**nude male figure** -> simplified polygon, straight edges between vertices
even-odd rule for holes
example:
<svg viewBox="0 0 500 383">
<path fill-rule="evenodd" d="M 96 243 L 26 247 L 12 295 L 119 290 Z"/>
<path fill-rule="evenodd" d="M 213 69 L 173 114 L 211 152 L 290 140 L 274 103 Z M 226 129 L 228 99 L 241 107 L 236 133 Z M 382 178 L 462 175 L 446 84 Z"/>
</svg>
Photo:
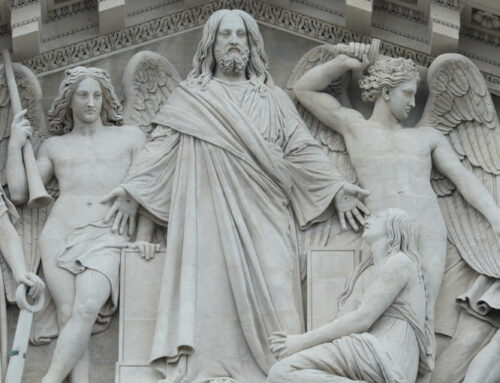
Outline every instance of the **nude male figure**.
<svg viewBox="0 0 500 383">
<path fill-rule="evenodd" d="M 93 325 L 103 305 L 109 300 L 114 308 L 117 303 L 120 247 L 125 246 L 129 236 L 112 233 L 111 227 L 103 220 L 110 206 L 101 202 L 102 197 L 119 185 L 136 153 L 140 150 L 147 140 L 138 128 L 122 126 L 121 106 L 115 94 L 107 72 L 97 68 L 78 67 L 67 71 L 60 88 L 60 93 L 49 112 L 50 127 L 54 136 L 47 139 L 39 149 L 37 163 L 42 180 L 47 184 L 54 176 L 58 181 L 60 194 L 51 211 L 40 238 L 41 259 L 49 290 L 55 304 L 60 332 L 52 361 L 42 383 L 60 383 L 69 375 L 72 383 L 90 383 L 88 345 Z M 14 199 L 19 203 L 27 198 L 26 180 L 21 154 L 22 146 L 31 132 L 28 121 L 20 114 L 15 117 L 9 151 L 9 163 L 16 171 L 11 172 L 17 176 L 9 178 L 9 186 Z"/>
<path fill-rule="evenodd" d="M 415 95 L 419 78 L 415 65 L 411 60 L 399 59 L 384 59 L 373 64 L 360 82 L 363 100 L 375 102 L 373 112 L 368 120 L 355 110 L 344 107 L 333 97 L 321 91 L 336 78 L 349 71 L 363 69 L 368 65 L 368 45 L 356 43 L 351 45 L 352 56 L 340 55 L 329 61 L 310 70 L 295 84 L 294 93 L 300 102 L 325 125 L 343 136 L 353 166 L 362 186 L 372 192 L 366 199 L 366 204 L 373 214 L 392 207 L 403 209 L 416 219 L 418 234 L 418 247 L 422 257 L 424 270 L 431 292 L 431 301 L 433 306 L 441 284 L 446 258 L 447 230 L 434 192 L 430 183 L 432 166 L 455 184 L 462 196 L 488 220 L 496 234 L 500 234 L 500 211 L 485 187 L 461 163 L 443 135 L 431 127 L 404 128 L 400 123 L 415 105 Z"/>
</svg>

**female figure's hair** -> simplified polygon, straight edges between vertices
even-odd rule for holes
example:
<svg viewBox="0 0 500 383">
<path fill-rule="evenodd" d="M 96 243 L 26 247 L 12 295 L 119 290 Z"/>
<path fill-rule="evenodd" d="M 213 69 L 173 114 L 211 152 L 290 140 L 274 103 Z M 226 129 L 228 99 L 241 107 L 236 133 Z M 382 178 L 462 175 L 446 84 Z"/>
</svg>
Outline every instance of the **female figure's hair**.
<svg viewBox="0 0 500 383">
<path fill-rule="evenodd" d="M 193 85 L 197 84 L 204 88 L 213 76 L 216 64 L 214 53 L 214 47 L 218 30 L 223 18 L 229 14 L 234 13 L 240 16 L 246 28 L 249 48 L 249 61 L 246 70 L 246 75 L 252 84 L 260 88 L 261 84 L 273 85 L 273 81 L 268 69 L 268 58 L 264 50 L 264 44 L 263 39 L 256 22 L 248 13 L 240 10 L 231 10 L 223 9 L 213 13 L 205 24 L 200 42 L 193 59 L 193 68 L 186 78 L 189 85 Z"/>
<path fill-rule="evenodd" d="M 416 264 L 419 276 L 424 281 L 426 297 L 430 299 L 430 291 L 427 286 L 422 270 L 420 255 L 417 246 L 417 235 L 414 221 L 411 218 L 408 213 L 403 210 L 395 208 L 389 208 L 380 213 L 385 220 L 385 232 L 387 241 L 386 256 L 390 256 L 401 252 L 406 255 Z M 354 271 L 341 295 L 339 305 L 343 304 L 351 294 L 356 283 L 361 274 L 373 263 L 372 257 L 367 257 Z"/>
<path fill-rule="evenodd" d="M 360 81 L 359 84 L 362 91 L 361 96 L 364 102 L 374 102 L 381 94 L 384 87 L 393 88 L 400 84 L 413 79 L 420 79 L 415 63 L 411 59 L 397 58 L 388 58 L 376 62 L 368 68 L 368 74 L 363 77 Z"/>
<path fill-rule="evenodd" d="M 99 68 L 90 68 L 79 66 L 66 71 L 66 76 L 62 82 L 59 89 L 59 95 L 54 101 L 48 113 L 49 127 L 50 132 L 56 135 L 62 135 L 70 132 L 73 128 L 73 114 L 70 106 L 73 95 L 80 82 L 87 78 L 92 78 L 99 82 L 102 90 L 102 98 L 101 119 L 104 125 L 123 125 L 124 121 L 121 115 L 122 109 L 121 103 L 115 93 L 111 80 L 107 71 Z"/>
</svg>

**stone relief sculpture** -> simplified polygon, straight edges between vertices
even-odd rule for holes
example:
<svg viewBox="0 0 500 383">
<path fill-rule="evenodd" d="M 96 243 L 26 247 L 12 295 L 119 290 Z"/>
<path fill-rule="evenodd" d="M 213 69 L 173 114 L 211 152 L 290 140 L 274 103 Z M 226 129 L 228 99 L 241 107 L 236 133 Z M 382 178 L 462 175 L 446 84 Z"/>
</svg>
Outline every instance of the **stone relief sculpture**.
<svg viewBox="0 0 500 383">
<path fill-rule="evenodd" d="M 275 359 L 266 340 L 275 331 L 300 332 L 304 330 L 298 259 L 293 230 L 293 214 L 302 228 L 326 219 L 335 206 L 342 216 L 360 208 L 359 220 L 366 209 L 356 195 L 367 195 L 366 191 L 347 182 L 340 176 L 309 133 L 286 94 L 274 85 L 267 68 L 268 62 L 260 32 L 254 18 L 241 11 L 223 10 L 213 13 L 205 25 L 189 77 L 177 87 L 152 122 L 151 140 L 133 164 L 121 186 L 107 197 L 114 200 L 111 214 L 118 209 L 115 227 L 123 227 L 123 217 L 140 204 L 140 212 L 162 226 L 168 225 L 166 257 L 154 341 L 151 353 L 152 366 L 162 372 L 168 382 L 263 382 Z M 151 235 L 138 235 L 139 240 L 149 242 Z"/>
<path fill-rule="evenodd" d="M 111 223 L 105 222 L 104 217 L 110 206 L 100 203 L 103 196 L 118 185 L 128 169 L 132 159 L 147 141 L 142 132 L 135 127 L 123 126 L 122 108 L 106 71 L 95 68 L 77 67 L 67 71 L 58 96 L 48 113 L 50 128 L 53 135 L 42 143 L 38 151 L 37 164 L 44 183 L 49 183 L 54 177 L 59 187 L 59 196 L 52 208 L 40 238 L 40 251 L 45 277 L 55 308 L 60 332 L 50 367 L 42 382 L 61 382 L 69 375 L 72 382 L 89 382 L 89 357 L 87 347 L 91 332 L 100 311 L 109 316 L 117 306 L 120 251 L 126 244 L 131 233 L 120 235 L 111 231 Z M 14 199 L 19 202 L 26 200 L 27 192 L 21 149 L 32 132 L 23 112 L 14 117 L 9 146 L 9 190 Z M 147 218 L 141 217 L 143 224 L 148 226 Z"/>
<path fill-rule="evenodd" d="M 39 264 L 39 258 L 36 240 L 39 234 L 39 230 L 34 222 L 44 221 L 46 217 L 46 209 L 34 210 L 26 206 L 21 207 L 18 211 L 5 193 L 4 189 L 7 185 L 8 162 L 7 151 L 10 140 L 10 124 L 12 117 L 12 109 L 5 68 L 3 65 L 0 71 L 0 118 L 2 129 L 0 143 L 0 273 L 0 375 L 5 375 L 8 355 L 7 322 L 6 303 L 12 303 L 16 301 L 16 287 L 20 282 L 30 287 L 30 296 L 35 297 L 41 294 L 44 288 L 44 282 L 35 274 Z M 38 146 L 45 127 L 41 105 L 41 92 L 40 85 L 31 71 L 22 65 L 14 64 L 12 69 L 18 89 L 19 95 L 27 109 L 27 117 L 37 129 L 32 135 L 32 142 Z"/>
<path fill-rule="evenodd" d="M 491 195 L 496 191 L 496 176 L 498 172 L 498 120 L 485 83 L 476 67 L 464 56 L 453 54 L 442 55 L 434 61 L 428 72 L 429 97 L 421 119 L 414 128 L 403 128 L 400 123 L 414 106 L 418 79 L 416 68 L 410 60 L 398 59 L 383 59 L 368 68 L 368 73 L 360 82 L 363 100 L 375 102 L 372 116 L 367 120 L 358 112 L 342 105 L 339 100 L 345 101 L 345 73 L 351 70 L 363 70 L 369 64 L 365 56 L 369 46 L 351 43 L 351 55 L 334 55 L 328 47 L 317 49 L 301 61 L 294 74 L 295 78 L 317 63 L 293 85 L 294 94 L 303 106 L 302 113 L 310 128 L 340 169 L 348 174 L 354 169 L 361 185 L 372 191 L 365 201 L 373 214 L 390 207 L 401 208 L 416 217 L 419 249 L 431 291 L 431 302 L 436 302 L 445 268 L 447 239 L 456 246 L 461 256 L 472 269 L 484 276 L 494 278 L 480 287 L 484 293 L 498 278 L 495 259 L 498 247 L 497 237 L 500 232 L 500 211 Z M 467 283 L 449 278 L 455 283 L 453 287 L 455 296 L 451 299 L 440 299 L 436 307 L 436 320 L 446 322 L 446 306 L 454 306 L 457 292 L 467 290 Z M 332 81 L 338 97 L 323 91 Z M 478 311 L 476 301 L 467 303 Z M 442 376 L 435 381 L 450 381 Z"/>
<path fill-rule="evenodd" d="M 309 383 L 351 381 L 366 381 L 380 383 L 415 382 L 420 363 L 420 371 L 429 371 L 433 364 L 432 355 L 432 331 L 426 312 L 430 303 L 426 284 L 417 247 L 417 235 L 414 223 L 405 211 L 398 209 L 387 209 L 368 219 L 362 237 L 370 246 L 371 256 L 364 261 L 352 275 L 342 298 L 340 312 L 332 322 L 307 333 L 296 335 L 277 333 L 270 337 L 271 349 L 278 358 L 283 359 L 272 367 L 267 380 L 271 383 Z"/>
</svg>

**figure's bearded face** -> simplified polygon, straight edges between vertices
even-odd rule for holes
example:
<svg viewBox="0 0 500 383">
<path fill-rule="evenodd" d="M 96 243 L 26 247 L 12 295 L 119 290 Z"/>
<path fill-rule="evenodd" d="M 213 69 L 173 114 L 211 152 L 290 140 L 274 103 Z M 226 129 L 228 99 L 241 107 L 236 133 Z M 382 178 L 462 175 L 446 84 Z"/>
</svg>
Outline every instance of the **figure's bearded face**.
<svg viewBox="0 0 500 383">
<path fill-rule="evenodd" d="M 229 14 L 222 19 L 218 29 L 214 47 L 214 53 L 216 64 L 226 73 L 240 73 L 246 70 L 249 59 L 249 50 L 247 33 L 245 25 L 241 17 L 236 14 Z"/>
<path fill-rule="evenodd" d="M 215 48 L 214 51 L 215 58 L 217 66 L 220 66 L 225 73 L 240 73 L 246 70 L 247 65 L 249 60 L 249 50 L 245 49 L 242 51 L 238 50 L 234 50 L 226 54 L 222 49 Z"/>
</svg>

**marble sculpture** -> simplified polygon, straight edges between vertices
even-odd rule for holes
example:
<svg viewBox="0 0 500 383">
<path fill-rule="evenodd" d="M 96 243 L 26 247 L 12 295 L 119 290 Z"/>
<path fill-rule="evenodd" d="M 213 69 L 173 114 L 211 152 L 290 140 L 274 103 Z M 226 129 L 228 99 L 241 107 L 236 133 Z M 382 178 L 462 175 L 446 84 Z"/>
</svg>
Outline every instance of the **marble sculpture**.
<svg viewBox="0 0 500 383">
<path fill-rule="evenodd" d="M 41 106 L 41 89 L 34 75 L 21 65 L 15 64 L 16 79 L 25 110 L 11 117 L 4 79 L 0 83 L 0 121 L 9 128 L 0 142 L 1 180 L 23 217 L 17 228 L 33 234 L 20 237 L 12 230 L 17 211 L 0 188 L 0 250 L 14 277 L 1 282 L 9 299 L 16 283 L 25 283 L 37 297 L 45 285 L 34 273 L 41 263 L 50 298 L 38 320 L 46 322 L 31 333 L 34 343 L 57 337 L 56 349 L 42 383 L 90 383 L 89 341 L 91 334 L 105 329 L 118 303 L 120 253 L 125 247 L 137 249 L 146 262 L 161 249 L 154 233 L 163 235 L 166 251 L 150 364 L 161 375 L 160 383 L 258 383 L 367 381 L 380 382 L 496 382 L 500 379 L 499 346 L 500 210 L 497 205 L 500 168 L 499 120 L 482 74 L 470 60 L 460 54 L 444 54 L 435 59 L 427 73 L 428 98 L 420 121 L 413 128 L 400 125 L 414 106 L 420 75 L 411 59 L 377 57 L 371 44 L 352 43 L 342 48 L 324 44 L 309 51 L 297 64 L 288 82 L 289 95 L 273 83 L 259 27 L 250 15 L 237 9 L 213 12 L 206 23 L 187 78 L 182 81 L 174 66 L 161 54 L 144 51 L 132 56 L 124 72 L 124 108 L 116 96 L 109 74 L 102 69 L 78 67 L 68 70 L 46 119 Z M 305 333 L 303 291 L 305 254 L 328 239 L 334 242 L 353 237 L 355 246 L 368 248 L 344 291 L 336 320 Z M 21 150 L 29 139 L 36 150 L 39 174 L 55 201 L 49 208 L 34 210 L 25 206 L 29 191 Z M 375 106 L 369 119 L 354 108 L 351 97 L 357 94 Z M 451 261 L 467 270 L 467 280 L 456 268 L 446 267 Z"/>
<path fill-rule="evenodd" d="M 353 381 L 366 381 L 378 383 L 414 382 L 419 371 L 431 371 L 433 363 L 431 323 L 427 312 L 431 308 L 430 294 L 421 264 L 421 258 L 417 248 L 417 235 L 415 226 L 408 213 L 400 209 L 392 208 L 383 211 L 368 219 L 362 238 L 370 244 L 371 254 L 355 271 L 341 300 L 341 310 L 333 322 L 304 334 L 290 335 L 283 333 L 274 333 L 270 339 L 271 350 L 280 358 L 287 357 L 272 367 L 268 379 L 270 383 L 291 383 L 340 382 L 342 377 Z"/>
</svg>

